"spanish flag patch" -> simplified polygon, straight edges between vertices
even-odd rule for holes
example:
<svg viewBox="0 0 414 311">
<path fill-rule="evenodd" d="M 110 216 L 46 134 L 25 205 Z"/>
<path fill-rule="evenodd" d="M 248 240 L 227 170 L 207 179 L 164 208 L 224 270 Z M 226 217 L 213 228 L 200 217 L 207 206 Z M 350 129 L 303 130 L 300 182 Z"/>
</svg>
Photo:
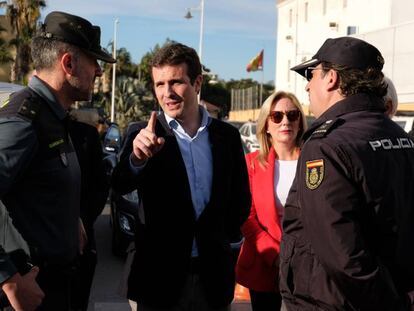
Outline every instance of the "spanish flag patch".
<svg viewBox="0 0 414 311">
<path fill-rule="evenodd" d="M 324 177 L 324 161 L 323 159 L 319 159 L 317 160 L 307 161 L 306 164 L 306 184 L 309 189 L 313 190 L 319 187 L 319 186 L 322 182 Z"/>
</svg>

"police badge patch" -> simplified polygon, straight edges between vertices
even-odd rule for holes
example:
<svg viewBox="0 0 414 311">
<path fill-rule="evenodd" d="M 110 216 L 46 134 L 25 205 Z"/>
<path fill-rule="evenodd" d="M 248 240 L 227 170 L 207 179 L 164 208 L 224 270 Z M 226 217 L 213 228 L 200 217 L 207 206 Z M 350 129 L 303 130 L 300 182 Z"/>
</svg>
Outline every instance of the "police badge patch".
<svg viewBox="0 0 414 311">
<path fill-rule="evenodd" d="M 317 159 L 319 160 L 307 161 L 306 164 L 306 184 L 308 188 L 312 190 L 316 189 L 320 185 L 323 180 L 324 176 L 324 163 L 323 159 Z"/>
</svg>

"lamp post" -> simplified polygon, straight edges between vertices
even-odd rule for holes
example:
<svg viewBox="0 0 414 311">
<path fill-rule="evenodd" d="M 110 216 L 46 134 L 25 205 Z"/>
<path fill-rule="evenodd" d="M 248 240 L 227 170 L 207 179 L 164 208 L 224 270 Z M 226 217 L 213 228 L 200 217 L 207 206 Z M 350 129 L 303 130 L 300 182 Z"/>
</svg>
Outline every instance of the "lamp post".
<svg viewBox="0 0 414 311">
<path fill-rule="evenodd" d="M 200 3 L 201 4 L 197 7 L 191 8 L 187 8 L 187 13 L 184 17 L 187 19 L 191 19 L 193 17 L 191 13 L 192 10 L 200 10 L 200 29 L 199 44 L 198 53 L 200 61 L 201 63 L 202 61 L 202 56 L 203 40 L 203 36 L 204 16 L 204 0 L 201 0 Z"/>
<path fill-rule="evenodd" d="M 193 17 L 191 13 L 192 10 L 200 10 L 200 28 L 199 43 L 198 54 L 201 65 L 202 63 L 202 57 L 203 41 L 203 37 L 204 17 L 204 0 L 200 0 L 200 6 L 192 8 L 187 8 L 187 12 L 185 16 L 183 16 L 187 19 L 191 19 Z M 198 95 L 198 100 L 200 103 L 201 96 L 201 89 Z M 202 75 L 203 73 L 203 64 L 202 66 Z"/>
<path fill-rule="evenodd" d="M 116 73 L 116 61 L 113 65 L 112 83 L 111 110 L 111 123 L 115 122 L 114 121 L 115 109 L 115 101 Z M 114 22 L 114 31 L 113 50 L 113 58 L 116 59 L 116 50 L 117 30 L 117 26 L 119 22 L 118 18 L 116 18 Z"/>
</svg>

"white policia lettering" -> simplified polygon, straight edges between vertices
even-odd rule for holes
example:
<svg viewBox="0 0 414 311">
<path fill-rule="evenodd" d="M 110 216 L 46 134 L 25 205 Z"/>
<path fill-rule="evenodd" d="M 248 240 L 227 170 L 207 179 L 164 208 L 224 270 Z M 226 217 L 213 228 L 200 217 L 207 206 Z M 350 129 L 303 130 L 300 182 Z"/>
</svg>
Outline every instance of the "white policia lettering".
<svg viewBox="0 0 414 311">
<path fill-rule="evenodd" d="M 370 146 L 372 147 L 373 151 L 377 151 L 377 149 L 391 150 L 392 149 L 401 149 L 414 148 L 414 141 L 408 138 L 389 138 L 387 139 L 377 140 L 373 141 L 369 141 Z"/>
</svg>

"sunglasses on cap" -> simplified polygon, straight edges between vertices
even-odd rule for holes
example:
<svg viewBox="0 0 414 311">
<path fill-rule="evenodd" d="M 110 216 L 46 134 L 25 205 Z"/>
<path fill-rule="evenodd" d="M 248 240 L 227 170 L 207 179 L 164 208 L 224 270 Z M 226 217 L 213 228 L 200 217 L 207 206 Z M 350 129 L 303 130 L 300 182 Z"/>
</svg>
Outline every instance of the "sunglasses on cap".
<svg viewBox="0 0 414 311">
<path fill-rule="evenodd" d="M 307 81 L 310 81 L 313 77 L 313 70 L 323 70 L 326 68 L 320 67 L 321 68 L 313 67 L 307 67 L 305 70 L 304 75 Z"/>
<path fill-rule="evenodd" d="M 284 114 L 290 122 L 294 122 L 298 120 L 300 116 L 300 111 L 298 110 L 291 110 L 289 111 L 284 111 L 286 112 L 280 111 L 271 111 L 269 115 L 269 116 L 272 121 L 273 122 L 277 124 L 281 122 L 283 120 Z"/>
</svg>

